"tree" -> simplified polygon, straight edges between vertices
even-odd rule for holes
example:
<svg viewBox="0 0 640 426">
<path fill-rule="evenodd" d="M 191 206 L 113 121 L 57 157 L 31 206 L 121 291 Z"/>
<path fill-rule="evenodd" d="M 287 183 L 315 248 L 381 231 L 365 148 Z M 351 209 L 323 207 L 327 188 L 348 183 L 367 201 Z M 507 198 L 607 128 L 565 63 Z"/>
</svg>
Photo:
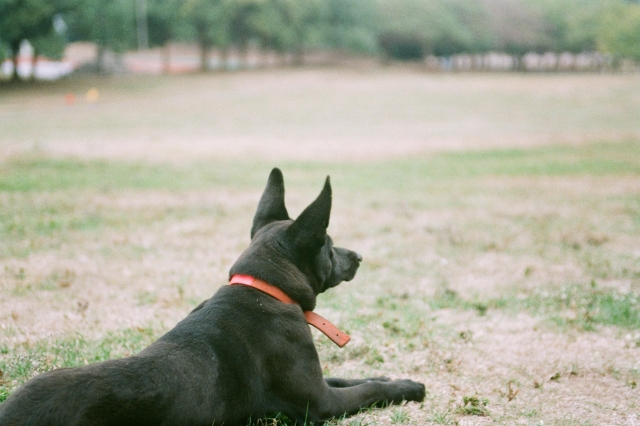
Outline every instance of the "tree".
<svg viewBox="0 0 640 426">
<path fill-rule="evenodd" d="M 0 37 L 9 48 L 13 61 L 13 81 L 18 81 L 18 56 L 22 40 L 29 40 L 34 48 L 34 60 L 40 52 L 52 56 L 60 56 L 64 48 L 64 41 L 61 34 L 55 31 L 53 23 L 56 16 L 72 7 L 74 3 L 72 0 L 52 0 L 48 1 L 34 0 L 0 0 Z"/>
<path fill-rule="evenodd" d="M 9 54 L 9 49 L 6 43 L 1 39 L 0 40 L 0 64 L 2 64 L 5 60 L 5 59 L 9 57 L 8 52 Z"/>
<path fill-rule="evenodd" d="M 486 9 L 490 18 L 488 24 L 491 29 L 491 50 L 505 52 L 513 56 L 518 69 L 524 69 L 524 64 L 521 57 L 530 51 L 540 52 L 546 50 L 552 43 L 548 29 L 548 24 L 545 20 L 543 14 L 538 10 L 521 0 L 480 0 Z"/>
<path fill-rule="evenodd" d="M 184 15 L 194 30 L 196 40 L 200 48 L 201 58 L 201 70 L 204 71 L 208 70 L 208 59 L 211 48 L 215 46 L 227 49 L 231 41 L 230 28 L 230 24 L 227 7 L 224 0 L 186 0 L 183 6 L 183 11 Z"/>
<path fill-rule="evenodd" d="M 288 35 L 289 31 L 285 24 L 284 16 L 280 13 L 280 9 L 277 6 L 275 1 L 271 0 L 267 0 L 260 8 L 258 13 L 254 20 L 254 29 L 257 37 L 260 42 L 263 49 L 268 49 L 282 53 L 286 51 L 289 37 Z"/>
<path fill-rule="evenodd" d="M 458 53 L 484 51 L 490 47 L 489 33 L 485 23 L 488 19 L 486 10 L 480 3 L 461 0 L 435 0 L 431 1 L 417 0 L 378 0 L 378 12 L 379 20 L 378 29 L 384 51 L 389 49 L 384 46 L 389 39 L 394 40 L 395 49 L 415 51 L 417 47 L 416 43 L 422 43 L 423 50 L 439 56 L 448 56 Z"/>
<path fill-rule="evenodd" d="M 376 30 L 378 39 L 386 60 L 392 59 L 409 60 L 420 60 L 424 58 L 427 49 L 431 48 L 430 43 L 435 37 L 435 33 L 431 18 L 435 15 L 435 3 L 416 0 L 376 0 Z"/>
<path fill-rule="evenodd" d="M 135 45 L 136 36 L 135 25 L 135 4 L 133 0 L 82 0 L 79 5 L 66 15 L 71 39 L 94 42 L 98 47 L 97 65 L 100 73 L 106 73 L 105 54 L 108 49 L 120 53 Z"/>
<path fill-rule="evenodd" d="M 225 4 L 230 23 L 230 41 L 238 47 L 244 63 L 247 63 L 247 51 L 250 40 L 255 39 L 259 37 L 260 20 L 263 16 L 261 13 L 262 8 L 267 4 L 262 0 L 227 0 Z"/>
<path fill-rule="evenodd" d="M 165 72 L 169 72 L 169 63 L 170 59 L 168 45 L 169 41 L 175 40 L 181 31 L 184 31 L 185 20 L 181 10 L 182 0 L 148 0 L 147 9 L 149 45 L 164 47 L 163 52 L 163 68 Z"/>
<path fill-rule="evenodd" d="M 620 4 L 610 8 L 608 12 L 604 17 L 597 36 L 597 44 L 599 49 L 612 55 L 617 58 L 627 58 L 636 60 L 640 60 L 640 5 L 634 4 Z"/>
<path fill-rule="evenodd" d="M 527 0 L 528 4 L 541 14 L 546 23 L 545 30 L 548 42 L 545 47 L 550 51 L 561 52 L 567 51 L 576 53 L 596 50 L 596 35 L 601 22 L 610 7 L 615 4 L 620 4 L 622 0 Z"/>
<path fill-rule="evenodd" d="M 268 6 L 272 12 L 272 19 L 281 25 L 278 27 L 274 26 L 272 36 L 283 50 L 293 52 L 295 65 L 302 65 L 304 61 L 304 53 L 307 46 L 320 45 L 323 41 L 324 33 L 322 27 L 323 22 L 326 22 L 327 11 L 327 3 L 323 0 L 269 0 Z"/>
<path fill-rule="evenodd" d="M 488 50 L 491 45 L 489 30 L 486 24 L 490 19 L 489 13 L 479 3 L 462 0 L 449 0 L 440 2 L 438 9 L 439 16 L 436 22 L 436 34 L 432 41 L 433 53 L 439 56 L 449 56 L 461 53 L 474 53 Z"/>
<path fill-rule="evenodd" d="M 607 8 L 612 3 L 609 1 L 591 1 L 585 0 L 582 6 L 569 11 L 566 18 L 566 38 L 564 42 L 564 46 L 567 51 L 574 52 L 595 51 L 597 48 L 597 37 L 600 25 Z"/>
<path fill-rule="evenodd" d="M 375 8 L 370 0 L 327 0 L 327 6 L 328 10 L 326 23 L 324 26 L 326 32 L 324 37 L 326 45 L 331 48 L 341 51 L 372 53 L 377 52 L 375 28 Z"/>
</svg>

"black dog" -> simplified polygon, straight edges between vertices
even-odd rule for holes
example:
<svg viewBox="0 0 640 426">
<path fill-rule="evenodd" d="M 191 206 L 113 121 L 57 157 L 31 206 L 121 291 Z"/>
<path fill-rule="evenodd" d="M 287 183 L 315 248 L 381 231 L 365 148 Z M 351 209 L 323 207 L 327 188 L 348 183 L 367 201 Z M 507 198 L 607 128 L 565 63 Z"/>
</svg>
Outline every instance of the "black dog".
<svg viewBox="0 0 640 426">
<path fill-rule="evenodd" d="M 284 202 L 284 183 L 280 170 L 273 169 L 259 204 L 251 231 L 251 244 L 231 268 L 232 285 L 224 286 L 211 298 L 202 303 L 174 328 L 138 355 L 75 368 L 53 370 L 37 376 L 15 391 L 0 407 L 0 426 L 45 425 L 182 425 L 242 425 L 270 414 L 282 413 L 299 423 L 320 423 L 332 418 L 355 413 L 364 407 L 409 401 L 422 401 L 425 395 L 424 385 L 408 380 L 391 380 L 384 378 L 350 380 L 331 378 L 323 379 L 321 367 L 307 321 L 311 322 L 342 345 L 349 338 L 312 312 L 318 294 L 354 277 L 362 257 L 353 251 L 333 246 L 331 238 L 326 234 L 331 208 L 331 190 L 329 178 L 317 199 L 294 221 L 289 218 Z"/>
</svg>

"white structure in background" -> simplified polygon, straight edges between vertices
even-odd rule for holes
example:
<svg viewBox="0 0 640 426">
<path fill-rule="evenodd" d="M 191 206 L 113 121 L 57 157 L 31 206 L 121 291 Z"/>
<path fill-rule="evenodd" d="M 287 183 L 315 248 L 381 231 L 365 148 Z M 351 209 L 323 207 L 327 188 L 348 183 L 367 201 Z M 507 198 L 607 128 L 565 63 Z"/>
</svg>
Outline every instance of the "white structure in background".
<svg viewBox="0 0 640 426">
<path fill-rule="evenodd" d="M 54 80 L 73 73 L 73 65 L 67 61 L 55 61 L 40 57 L 36 63 L 35 70 L 33 70 L 33 49 L 30 43 L 26 40 L 21 43 L 18 61 L 18 75 L 22 78 L 27 79 L 32 75 L 39 80 Z M 13 63 L 11 59 L 7 59 L 0 65 L 0 78 L 9 78 L 13 72 Z"/>
</svg>

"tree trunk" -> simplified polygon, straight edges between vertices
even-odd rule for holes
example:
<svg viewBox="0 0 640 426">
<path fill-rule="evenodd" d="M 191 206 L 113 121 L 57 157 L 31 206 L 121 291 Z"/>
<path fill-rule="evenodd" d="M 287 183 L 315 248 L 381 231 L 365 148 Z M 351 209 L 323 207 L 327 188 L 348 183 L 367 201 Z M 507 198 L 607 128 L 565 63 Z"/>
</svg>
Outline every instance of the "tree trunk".
<svg viewBox="0 0 640 426">
<path fill-rule="evenodd" d="M 248 69 L 249 67 L 249 61 L 248 42 L 245 40 L 241 40 L 238 47 L 239 53 L 239 63 L 240 61 L 239 67 L 241 68 Z"/>
<path fill-rule="evenodd" d="M 12 55 L 13 67 L 11 79 L 12 82 L 17 82 L 19 81 L 18 68 L 18 63 L 19 57 L 18 59 L 18 54 L 14 54 Z"/>
<path fill-rule="evenodd" d="M 294 55 L 293 62 L 294 66 L 303 66 L 304 64 L 304 50 L 302 46 L 302 44 L 298 44 L 295 48 L 294 51 Z"/>
<path fill-rule="evenodd" d="M 97 71 L 99 75 L 104 75 L 106 74 L 105 59 L 106 48 L 102 45 L 98 45 L 97 52 Z"/>
<path fill-rule="evenodd" d="M 300 66 L 304 65 L 304 30 L 300 28 L 297 28 L 296 33 L 296 37 L 297 39 L 294 48 L 293 66 Z"/>
<path fill-rule="evenodd" d="M 201 72 L 205 72 L 208 71 L 209 67 L 208 68 L 209 47 L 204 43 L 200 43 L 200 68 Z"/>
<path fill-rule="evenodd" d="M 19 80 L 18 69 L 19 58 L 20 46 L 20 42 L 15 42 L 11 44 L 11 45 L 13 68 L 11 80 L 13 82 L 18 82 Z"/>
<path fill-rule="evenodd" d="M 523 59 L 525 54 L 521 55 L 517 55 L 517 54 L 513 56 L 515 65 L 514 64 L 514 69 L 519 72 L 523 72 L 527 71 L 525 64 L 525 62 Z"/>
<path fill-rule="evenodd" d="M 260 68 L 266 68 L 268 64 L 269 54 L 269 53 L 265 46 L 261 46 L 258 51 L 257 67 Z"/>
<path fill-rule="evenodd" d="M 289 58 L 290 52 L 286 51 L 287 50 L 282 50 L 280 53 L 280 66 L 284 68 L 290 65 Z"/>
<path fill-rule="evenodd" d="M 35 81 L 36 73 L 36 68 L 38 56 L 38 52 L 34 47 L 33 51 L 33 55 L 31 63 L 32 69 L 31 67 L 31 72 L 29 78 L 31 82 Z"/>
<path fill-rule="evenodd" d="M 162 48 L 161 50 L 162 54 L 162 71 L 165 75 L 170 73 L 170 65 L 171 59 L 170 44 L 168 41 Z"/>
</svg>

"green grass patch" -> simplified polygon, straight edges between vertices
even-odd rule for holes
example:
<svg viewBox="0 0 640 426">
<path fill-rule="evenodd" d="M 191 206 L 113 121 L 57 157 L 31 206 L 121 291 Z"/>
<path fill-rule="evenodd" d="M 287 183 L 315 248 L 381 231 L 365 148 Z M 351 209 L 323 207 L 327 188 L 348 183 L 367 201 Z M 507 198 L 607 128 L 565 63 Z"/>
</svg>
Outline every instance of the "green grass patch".
<svg viewBox="0 0 640 426">
<path fill-rule="evenodd" d="M 571 176 L 640 175 L 640 141 L 630 141 L 622 143 L 599 143 L 580 146 L 553 146 L 531 149 L 512 149 L 442 153 L 418 158 L 369 163 L 284 162 L 278 165 L 286 170 L 288 183 L 319 186 L 317 180 L 329 173 L 340 180 L 342 186 L 356 189 L 379 188 L 422 188 L 424 182 L 455 178 L 472 178 L 486 176 Z M 115 161 L 37 158 L 18 158 L 3 162 L 0 174 L 0 191 L 9 192 L 49 191 L 83 189 L 105 190 L 140 189 L 186 190 L 220 186 L 231 187 L 262 187 L 266 176 L 272 165 L 257 162 L 221 161 L 213 163 L 195 162 L 182 166 L 165 163 L 154 164 Z M 265 170 L 261 174 L 255 170 Z"/>
<path fill-rule="evenodd" d="M 96 206 L 93 201 L 96 196 L 118 194 L 124 191 L 133 192 L 130 196 L 151 191 L 177 192 L 215 188 L 260 191 L 272 165 L 258 162 L 220 161 L 214 163 L 196 162 L 185 165 L 159 164 L 119 161 L 60 159 L 37 157 L 23 157 L 5 161 L 0 166 L 0 242 L 0 255 L 13 255 L 21 257 L 69 238 L 70 232 L 96 232 L 109 227 L 117 229 L 127 228 L 140 222 L 149 223 L 169 217 L 184 217 L 189 211 L 175 207 L 138 210 L 133 219 L 130 213 L 108 206 Z M 451 198 L 448 194 L 452 186 L 483 192 L 469 186 L 478 177 L 503 176 L 603 176 L 640 175 L 640 143 L 628 142 L 577 146 L 546 147 L 528 150 L 498 150 L 437 154 L 420 158 L 370 163 L 322 163 L 286 162 L 280 165 L 285 171 L 288 190 L 318 190 L 325 175 L 330 174 L 343 193 L 354 191 L 369 194 L 392 193 L 422 200 L 417 208 L 427 208 L 423 191 L 430 191 L 430 201 L 439 193 L 448 204 L 474 202 L 466 197 Z M 627 208 L 639 222 L 636 200 L 629 198 Z"/>
<path fill-rule="evenodd" d="M 105 230 L 116 230 L 120 231 L 149 226 L 164 221 L 174 221 L 203 214 L 211 218 L 219 218 L 227 214 L 225 207 L 217 203 L 204 203 L 196 207 L 185 204 L 157 205 L 147 200 L 151 197 L 146 189 L 136 189 L 127 191 L 125 195 L 117 192 L 99 193 L 90 189 L 72 189 L 64 190 L 33 192 L 0 192 L 0 257 L 12 256 L 21 258 L 35 252 L 57 248 L 66 243 L 87 237 L 94 240 L 102 235 Z M 139 196 L 144 202 L 127 207 L 112 204 L 107 200 L 135 200 Z M 103 248 L 108 251 L 111 246 L 107 245 Z M 164 193 L 169 197 L 173 195 Z"/>
<path fill-rule="evenodd" d="M 397 190 L 422 189 L 429 185 L 453 179 L 470 179 L 494 176 L 498 177 L 583 176 L 640 176 L 640 141 L 628 141 L 623 143 L 597 143 L 581 146 L 552 146 L 530 149 L 506 149 L 440 153 L 409 160 L 405 159 L 372 164 L 357 164 L 344 167 L 340 165 L 329 165 L 323 169 L 340 178 L 340 182 L 347 183 L 355 189 L 383 188 Z"/>
<path fill-rule="evenodd" d="M 489 402 L 488 399 L 479 397 L 474 395 L 472 396 L 464 396 L 462 403 L 457 407 L 456 411 L 460 414 L 468 416 L 472 415 L 475 416 L 489 416 L 489 412 L 487 408 L 486 408 Z"/>
<path fill-rule="evenodd" d="M 97 160 L 87 161 L 72 159 L 24 158 L 5 162 L 0 173 L 0 191 L 13 192 L 48 191 L 91 189 L 107 191 L 126 189 L 139 189 L 144 190 L 153 189 L 180 190 L 223 185 L 227 186 L 240 185 L 245 181 L 240 173 L 230 173 L 232 169 L 221 164 L 213 165 L 197 164 L 181 167 L 168 164 L 153 164 Z"/>
<path fill-rule="evenodd" d="M 466 298 L 462 297 L 455 291 L 447 289 L 437 292 L 435 297 L 426 301 L 433 310 L 444 309 L 475 310 L 479 316 L 485 316 L 488 311 L 500 309 L 513 312 L 525 310 L 532 314 L 548 318 L 551 322 L 563 327 L 569 326 L 588 331 L 593 331 L 599 326 L 614 326 L 631 330 L 640 329 L 640 294 L 634 291 L 624 292 L 609 288 L 599 288 L 593 280 L 590 284 L 576 284 L 564 286 L 558 289 L 540 289 L 531 294 L 523 294 L 503 295 L 498 297 L 485 299 L 477 295 Z"/>
<path fill-rule="evenodd" d="M 542 313 L 561 326 L 574 326 L 586 330 L 593 330 L 599 325 L 610 325 L 632 330 L 640 328 L 640 295 L 635 292 L 622 292 L 612 289 L 599 288 L 593 281 L 590 285 L 573 285 L 565 286 L 560 289 L 551 291 L 539 291 L 523 300 L 525 307 L 536 313 Z"/>
<path fill-rule="evenodd" d="M 24 343 L 15 347 L 11 351 L 5 350 L 0 351 L 0 402 L 4 401 L 14 389 L 35 375 L 55 368 L 74 367 L 130 355 L 137 353 L 154 341 L 157 336 L 155 331 L 150 328 L 127 329 L 109 333 L 104 338 L 96 340 L 86 339 L 83 335 L 70 336 L 62 338 L 40 340 L 33 343 Z"/>
<path fill-rule="evenodd" d="M 594 176 L 613 175 L 635 175 L 640 174 L 640 144 L 636 141 L 629 141 L 622 143 L 597 143 L 580 146 L 569 146 L 565 145 L 549 146 L 533 149 L 511 149 L 484 151 L 468 151 L 460 153 L 453 153 L 441 154 L 449 161 L 443 161 L 443 164 L 451 175 L 469 177 L 493 175 L 500 176 L 553 176 L 590 175 Z"/>
</svg>

